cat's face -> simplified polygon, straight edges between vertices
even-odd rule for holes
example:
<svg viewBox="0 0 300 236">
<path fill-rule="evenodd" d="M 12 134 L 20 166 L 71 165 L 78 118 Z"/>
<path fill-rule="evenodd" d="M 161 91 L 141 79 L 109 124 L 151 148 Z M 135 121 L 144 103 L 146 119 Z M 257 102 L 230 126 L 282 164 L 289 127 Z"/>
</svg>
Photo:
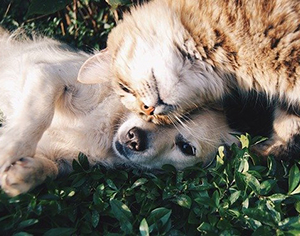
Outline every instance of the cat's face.
<svg viewBox="0 0 300 236">
<path fill-rule="evenodd" d="M 184 27 L 171 17 L 166 17 L 165 22 L 164 19 L 153 19 L 143 20 L 143 22 L 149 22 L 149 25 L 138 22 L 130 16 L 127 16 L 110 34 L 108 41 L 108 49 L 105 54 L 96 55 L 86 63 L 80 73 L 79 80 L 84 83 L 98 82 L 93 77 L 97 77 L 97 63 L 99 68 L 103 67 L 107 63 L 109 64 L 106 71 L 110 71 L 108 78 L 112 80 L 115 91 L 119 94 L 122 102 L 128 109 L 140 115 L 145 119 L 158 124 L 165 123 L 173 123 L 196 108 L 220 97 L 223 92 L 222 80 L 212 66 L 202 60 L 201 53 L 198 52 L 194 41 L 189 35 Z M 103 73 L 103 69 L 99 69 L 98 73 Z M 161 16 L 168 14 L 162 11 Z M 92 70 L 96 72 L 87 72 Z M 103 79 L 103 75 L 99 77 Z"/>
<path fill-rule="evenodd" d="M 219 76 L 213 70 L 211 66 L 201 60 L 201 56 L 196 49 L 193 40 L 184 35 L 178 38 L 162 37 L 150 37 L 146 39 L 137 34 L 133 41 L 132 37 L 125 38 L 119 42 L 112 41 L 109 45 L 109 49 L 112 55 L 111 65 L 114 89 L 119 94 L 123 104 L 132 111 L 155 123 L 172 123 L 177 122 L 180 118 L 194 109 L 214 99 L 217 95 L 211 94 L 212 88 L 207 88 L 212 85 L 218 87 L 222 87 L 215 78 Z M 113 32 L 110 37 L 112 38 L 118 33 Z M 215 81 L 215 84 L 208 82 L 206 81 Z"/>
<path fill-rule="evenodd" d="M 137 36 L 134 42 L 131 38 L 125 39 L 119 43 L 117 48 L 112 46 L 103 53 L 103 51 L 93 57 L 83 66 L 79 75 L 79 80 L 84 83 L 97 83 L 102 81 L 92 80 L 97 77 L 97 72 L 101 71 L 102 73 L 99 77 L 103 80 L 103 71 L 108 71 L 107 79 L 111 80 L 115 91 L 120 97 L 122 103 L 130 110 L 141 116 L 147 121 L 151 121 L 157 124 L 168 123 L 166 124 L 175 123 L 188 113 L 218 96 L 219 91 L 211 88 L 211 86 L 221 87 L 218 76 L 211 67 L 202 61 L 198 56 L 196 51 L 191 50 L 194 46 L 192 41 L 182 39 L 181 45 L 173 45 L 173 41 L 168 42 L 166 38 L 162 43 L 144 41 Z M 103 69 L 106 63 L 108 64 L 106 69 Z M 216 93 L 210 94 L 212 90 Z M 213 82 L 207 83 L 208 80 Z M 206 86 L 210 86 L 209 90 Z"/>
</svg>

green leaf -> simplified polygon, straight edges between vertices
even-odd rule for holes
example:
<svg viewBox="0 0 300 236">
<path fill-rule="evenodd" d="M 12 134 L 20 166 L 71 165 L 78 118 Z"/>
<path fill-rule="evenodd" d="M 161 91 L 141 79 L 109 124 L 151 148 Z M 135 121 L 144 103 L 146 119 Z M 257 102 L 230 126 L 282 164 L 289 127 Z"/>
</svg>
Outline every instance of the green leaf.
<svg viewBox="0 0 300 236">
<path fill-rule="evenodd" d="M 295 208 L 299 214 L 300 212 L 300 201 L 299 201 L 295 203 Z"/>
<path fill-rule="evenodd" d="M 167 224 L 170 219 L 170 218 L 172 211 L 172 210 L 162 207 L 158 208 L 157 208 L 153 210 L 152 210 L 148 218 L 147 217 L 147 221 L 149 225 L 149 232 L 152 232 L 155 228 L 159 228 L 160 225 L 163 226 Z"/>
<path fill-rule="evenodd" d="M 249 206 L 249 198 L 246 198 L 242 203 L 242 208 L 243 208 L 247 209 Z"/>
<path fill-rule="evenodd" d="M 192 202 L 191 198 L 187 195 L 183 194 L 182 195 L 176 196 L 175 200 L 173 201 L 179 205 L 179 206 L 184 207 L 188 209 L 190 209 Z"/>
<path fill-rule="evenodd" d="M 295 229 L 299 230 L 300 228 L 300 216 L 297 216 L 293 217 L 287 218 L 282 221 L 278 223 L 279 228 L 282 230 L 286 230 Z"/>
<path fill-rule="evenodd" d="M 218 149 L 218 154 L 216 158 L 217 162 L 216 160 L 216 168 L 217 168 L 224 165 L 224 159 L 225 155 L 224 152 L 225 148 L 224 146 L 220 146 Z"/>
<path fill-rule="evenodd" d="M 241 191 L 237 191 L 233 192 L 229 197 L 229 200 L 231 205 L 235 203 L 237 201 L 241 194 Z"/>
<path fill-rule="evenodd" d="M 117 7 L 126 5 L 131 4 L 131 1 L 129 0 L 106 0 L 106 1 L 112 8 L 116 9 Z"/>
<path fill-rule="evenodd" d="M 215 208 L 216 207 L 215 203 L 211 198 L 203 196 L 204 197 L 199 197 L 194 199 L 194 201 L 201 205 L 208 206 Z"/>
<path fill-rule="evenodd" d="M 76 231 L 76 229 L 72 228 L 53 228 L 45 232 L 46 233 L 42 236 L 68 236 L 74 234 Z"/>
<path fill-rule="evenodd" d="M 269 235 L 276 235 L 273 229 L 272 231 L 271 228 L 268 226 L 261 226 L 257 228 L 252 235 L 252 236 L 256 236 Z"/>
<path fill-rule="evenodd" d="M 250 219 L 255 220 L 259 222 L 263 223 L 270 226 L 274 226 L 274 221 L 272 217 L 269 212 L 264 209 L 254 208 L 246 208 L 248 209 L 243 209 L 243 211 Z"/>
<path fill-rule="evenodd" d="M 248 173 L 243 173 L 244 177 L 244 180 L 247 185 L 257 194 L 260 194 L 260 191 L 261 187 L 259 181 L 252 175 Z"/>
<path fill-rule="evenodd" d="M 226 212 L 228 213 L 234 217 L 238 218 L 238 216 L 239 218 L 241 214 L 240 211 L 231 209 L 230 209 Z"/>
<path fill-rule="evenodd" d="M 31 234 L 24 232 L 19 232 L 12 235 L 15 236 L 33 236 L 33 234 Z"/>
<path fill-rule="evenodd" d="M 242 135 L 239 137 L 239 141 L 240 141 L 242 145 L 242 149 L 247 148 L 249 148 L 249 144 L 250 144 L 248 135 Z"/>
<path fill-rule="evenodd" d="M 26 17 L 36 14 L 45 15 L 54 13 L 64 8 L 73 1 L 71 0 L 32 0 L 26 15 Z"/>
<path fill-rule="evenodd" d="M 90 166 L 89 167 L 89 162 L 86 156 L 87 155 L 82 154 L 84 153 L 79 153 L 78 158 L 80 164 L 84 170 L 89 170 Z"/>
<path fill-rule="evenodd" d="M 241 173 L 236 171 L 235 174 L 235 181 L 237 186 L 239 190 L 244 191 L 246 188 L 246 184 L 244 180 L 244 175 Z"/>
<path fill-rule="evenodd" d="M 214 234 L 215 232 L 216 234 L 216 229 L 208 223 L 206 222 L 202 222 L 197 229 L 199 232 L 208 233 L 213 233 L 213 234 L 210 235 L 216 235 Z"/>
<path fill-rule="evenodd" d="M 78 171 L 82 171 L 82 167 L 81 166 L 77 160 L 73 159 L 72 164 L 72 166 L 73 170 L 80 172 Z"/>
<path fill-rule="evenodd" d="M 275 158 L 271 156 L 268 156 L 267 161 L 268 171 L 266 175 L 269 176 L 274 176 L 276 172 L 277 168 L 277 164 Z"/>
<path fill-rule="evenodd" d="M 220 199 L 220 195 L 218 191 L 217 189 L 216 192 L 215 190 L 212 196 L 212 198 L 214 202 L 216 207 L 219 207 Z"/>
<path fill-rule="evenodd" d="M 94 210 L 92 213 L 92 224 L 93 228 L 96 228 L 98 226 L 99 222 L 100 216 L 99 212 Z"/>
<path fill-rule="evenodd" d="M 300 184 L 289 194 L 292 195 L 300 193 Z"/>
<path fill-rule="evenodd" d="M 267 137 L 257 136 L 255 137 L 251 140 L 251 145 L 256 145 L 269 139 Z"/>
<path fill-rule="evenodd" d="M 288 230 L 285 232 L 281 232 L 283 234 L 279 234 L 279 232 L 277 235 L 294 236 L 299 236 L 300 234 L 300 230 Z M 280 233 L 279 229 L 277 232 L 279 231 Z"/>
<path fill-rule="evenodd" d="M 76 178 L 72 181 L 72 187 L 79 187 L 83 185 L 86 181 L 87 180 L 86 176 L 84 172 L 80 172 L 82 173 L 77 174 Z"/>
<path fill-rule="evenodd" d="M 149 181 L 145 178 L 141 178 L 137 180 L 136 180 L 129 189 L 131 190 L 148 182 Z"/>
<path fill-rule="evenodd" d="M 224 159 L 225 156 L 224 151 L 225 151 L 225 147 L 224 146 L 220 146 L 218 149 L 218 154 L 221 159 Z"/>
<path fill-rule="evenodd" d="M 190 224 L 198 224 L 199 222 L 199 220 L 198 220 L 196 215 L 194 211 L 195 210 L 191 210 L 189 213 L 188 220 L 186 221 Z"/>
<path fill-rule="evenodd" d="M 148 224 L 145 218 L 144 217 L 140 224 L 139 229 L 141 236 L 149 236 L 150 234 Z"/>
<path fill-rule="evenodd" d="M 38 223 L 38 219 L 29 219 L 25 220 L 19 223 L 18 228 L 20 229 L 28 227 L 33 225 L 37 223 Z"/>
<path fill-rule="evenodd" d="M 115 218 L 119 220 L 121 229 L 127 234 L 129 234 L 131 233 L 133 229 L 132 222 L 133 217 L 131 212 L 127 205 L 118 200 L 114 199 L 113 199 L 109 201 L 111 202 L 110 203 L 112 214 Z"/>
<path fill-rule="evenodd" d="M 267 195 L 273 188 L 276 184 L 276 181 L 272 179 L 264 181 L 260 184 L 261 189 L 260 190 L 260 194 L 263 195 Z"/>
<path fill-rule="evenodd" d="M 268 197 L 268 199 L 269 199 L 274 202 L 280 202 L 286 199 L 287 197 L 287 195 L 279 193 L 275 193 L 277 194 L 274 194 Z"/>
<path fill-rule="evenodd" d="M 228 230 L 232 229 L 232 225 L 230 223 L 227 219 L 221 218 L 218 223 L 217 226 L 218 229 L 223 230 Z M 228 236 L 231 234 L 227 234 Z"/>
<path fill-rule="evenodd" d="M 299 169 L 296 164 L 294 165 L 293 165 L 289 172 L 289 177 L 288 181 L 289 185 L 289 193 L 291 193 L 296 187 L 299 183 L 300 179 Z"/>
<path fill-rule="evenodd" d="M 116 191 L 118 191 L 118 189 L 114 183 L 111 179 L 107 179 L 106 182 L 108 186 L 112 189 Z"/>
<path fill-rule="evenodd" d="M 242 159 L 238 168 L 238 172 L 243 172 L 244 173 L 248 171 L 249 169 L 249 165 L 248 160 L 244 159 Z"/>
</svg>

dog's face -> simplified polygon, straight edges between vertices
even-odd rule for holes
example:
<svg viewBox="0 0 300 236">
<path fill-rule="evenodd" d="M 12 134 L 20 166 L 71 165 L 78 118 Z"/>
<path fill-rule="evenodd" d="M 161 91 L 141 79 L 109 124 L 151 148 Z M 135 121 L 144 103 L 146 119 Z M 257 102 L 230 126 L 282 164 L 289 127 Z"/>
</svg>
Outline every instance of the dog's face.
<svg viewBox="0 0 300 236">
<path fill-rule="evenodd" d="M 178 170 L 202 161 L 206 165 L 212 160 L 216 153 L 217 147 L 222 144 L 234 142 L 234 137 L 229 134 L 230 131 L 226 123 L 224 115 L 214 111 L 204 111 L 192 116 L 186 121 L 180 124 L 165 126 L 158 126 L 150 122 L 147 122 L 136 115 L 132 114 L 121 124 L 113 140 L 113 148 L 117 155 L 123 159 L 143 167 L 152 168 L 159 168 L 165 164 L 173 164 Z"/>
</svg>

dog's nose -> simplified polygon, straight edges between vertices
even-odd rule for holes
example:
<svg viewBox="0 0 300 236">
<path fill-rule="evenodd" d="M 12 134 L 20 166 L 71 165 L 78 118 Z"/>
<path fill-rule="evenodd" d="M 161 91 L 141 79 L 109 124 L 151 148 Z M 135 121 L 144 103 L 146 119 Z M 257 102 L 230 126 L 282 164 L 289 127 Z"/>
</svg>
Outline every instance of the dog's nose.
<svg viewBox="0 0 300 236">
<path fill-rule="evenodd" d="M 146 148 L 147 137 L 145 131 L 139 128 L 135 127 L 134 127 L 128 131 L 126 135 L 126 141 L 125 139 L 126 146 L 130 149 L 134 151 L 144 151 Z"/>
</svg>

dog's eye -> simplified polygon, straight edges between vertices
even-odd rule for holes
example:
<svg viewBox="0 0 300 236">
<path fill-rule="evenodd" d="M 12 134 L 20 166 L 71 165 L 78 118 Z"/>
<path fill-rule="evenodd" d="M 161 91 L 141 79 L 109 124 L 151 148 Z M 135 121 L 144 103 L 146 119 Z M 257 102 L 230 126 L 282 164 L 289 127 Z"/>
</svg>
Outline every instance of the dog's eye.
<svg viewBox="0 0 300 236">
<path fill-rule="evenodd" d="M 131 92 L 126 86 L 121 83 L 119 83 L 119 87 L 125 92 L 127 93 L 131 93 Z"/>
<path fill-rule="evenodd" d="M 189 144 L 190 143 L 179 141 L 181 142 L 177 142 L 176 144 L 183 154 L 184 153 L 186 155 L 195 156 L 196 154 L 196 148 Z"/>
</svg>

